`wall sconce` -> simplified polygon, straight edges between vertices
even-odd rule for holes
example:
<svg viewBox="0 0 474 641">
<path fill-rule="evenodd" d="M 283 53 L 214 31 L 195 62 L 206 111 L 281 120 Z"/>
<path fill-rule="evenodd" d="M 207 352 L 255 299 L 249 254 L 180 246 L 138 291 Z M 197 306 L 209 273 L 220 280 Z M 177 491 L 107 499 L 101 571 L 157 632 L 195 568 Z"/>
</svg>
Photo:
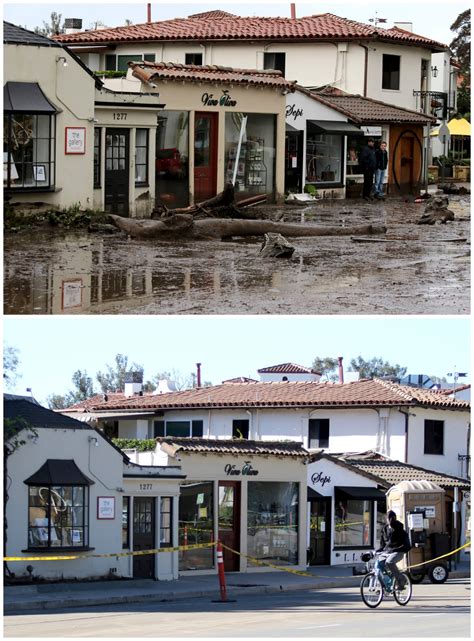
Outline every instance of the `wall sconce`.
<svg viewBox="0 0 474 641">
<path fill-rule="evenodd" d="M 89 443 L 94 443 L 95 446 L 98 447 L 98 439 L 95 437 L 89 436 L 88 439 Z"/>
<path fill-rule="evenodd" d="M 437 78 L 438 74 L 438 70 L 437 66 L 432 66 L 431 69 L 432 76 L 435 78 Z"/>
<path fill-rule="evenodd" d="M 59 56 L 61 57 L 56 57 L 56 62 L 58 62 L 62 61 L 63 65 L 63 67 L 67 67 L 68 66 L 68 62 L 66 58 L 63 56 Z"/>
</svg>

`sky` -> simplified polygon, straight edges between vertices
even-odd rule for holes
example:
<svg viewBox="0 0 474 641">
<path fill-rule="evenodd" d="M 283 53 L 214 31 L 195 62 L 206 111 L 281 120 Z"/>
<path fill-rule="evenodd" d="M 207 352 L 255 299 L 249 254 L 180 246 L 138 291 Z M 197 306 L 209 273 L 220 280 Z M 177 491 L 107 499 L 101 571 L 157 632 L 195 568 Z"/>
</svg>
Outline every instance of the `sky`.
<svg viewBox="0 0 474 641">
<path fill-rule="evenodd" d="M 256 369 L 289 361 L 310 367 L 315 357 L 343 357 L 346 370 L 351 359 L 360 355 L 368 359 L 376 356 L 408 368 L 408 373 L 444 376 L 453 371 L 470 373 L 469 319 L 464 317 L 391 317 L 247 316 L 149 316 L 19 317 L 4 317 L 4 344 L 19 349 L 21 377 L 12 392 L 23 395 L 28 387 L 36 399 L 43 404 L 51 393 L 61 394 L 71 389 L 72 374 L 79 369 L 93 376 L 107 364 L 112 364 L 117 353 L 128 355 L 129 361 L 144 365 L 145 381 L 158 372 L 175 370 L 187 375 L 195 371 L 197 362 L 202 363 L 202 379 L 217 384 L 228 378 L 243 376 L 258 378 Z M 459 382 L 471 382 L 469 377 Z"/>
<path fill-rule="evenodd" d="M 395 2 L 386 1 L 360 0 L 349 2 L 333 2 L 328 0 L 296 1 L 296 17 L 328 12 L 362 22 L 367 22 L 376 16 L 389 20 L 385 26 L 392 27 L 394 21 L 412 22 L 414 31 L 419 34 L 449 44 L 454 37 L 449 28 L 459 14 L 470 6 L 469 0 L 446 2 L 446 0 L 399 0 Z M 83 18 L 83 29 L 90 28 L 92 24 L 98 20 L 111 27 L 124 25 L 126 19 L 130 19 L 135 25 L 146 21 L 146 2 L 120 2 L 103 0 L 99 3 L 77 3 L 9 2 L 4 5 L 4 20 L 32 29 L 36 26 L 42 26 L 43 20 L 47 21 L 53 11 L 65 17 Z M 258 1 L 244 0 L 238 3 L 227 0 L 216 0 L 212 2 L 190 2 L 152 3 L 152 20 L 164 20 L 176 17 L 185 17 L 194 13 L 216 9 L 221 9 L 243 16 L 273 16 L 290 17 L 290 2 L 282 3 L 269 0 Z"/>
</svg>

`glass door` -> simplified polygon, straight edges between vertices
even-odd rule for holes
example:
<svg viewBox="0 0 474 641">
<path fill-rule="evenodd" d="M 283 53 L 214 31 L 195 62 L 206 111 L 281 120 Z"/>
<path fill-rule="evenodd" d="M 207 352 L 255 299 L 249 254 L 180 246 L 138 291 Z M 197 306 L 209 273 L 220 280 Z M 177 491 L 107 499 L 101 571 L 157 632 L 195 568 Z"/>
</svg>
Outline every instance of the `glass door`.
<svg viewBox="0 0 474 641">
<path fill-rule="evenodd" d="M 218 507 L 218 537 L 221 542 L 233 550 L 240 551 L 240 482 L 219 482 Z M 240 567 L 240 556 L 224 548 L 223 552 L 224 560 L 224 568 L 226 572 L 231 571 L 239 571 Z"/>
</svg>

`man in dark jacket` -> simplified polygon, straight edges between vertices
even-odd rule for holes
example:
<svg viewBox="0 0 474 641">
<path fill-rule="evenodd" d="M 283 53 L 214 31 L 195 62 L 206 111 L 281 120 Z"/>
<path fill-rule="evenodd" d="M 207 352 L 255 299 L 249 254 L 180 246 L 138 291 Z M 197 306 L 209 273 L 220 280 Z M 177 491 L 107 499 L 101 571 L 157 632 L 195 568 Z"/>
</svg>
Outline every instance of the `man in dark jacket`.
<svg viewBox="0 0 474 641">
<path fill-rule="evenodd" d="M 364 176 L 363 197 L 366 201 L 373 200 L 373 198 L 371 194 L 373 186 L 374 176 L 376 168 L 376 159 L 374 145 L 374 141 L 372 138 L 368 138 L 367 145 L 363 148 L 359 158 L 359 164 L 362 170 Z"/>
<path fill-rule="evenodd" d="M 387 142 L 381 141 L 379 148 L 375 150 L 376 160 L 376 166 L 374 190 L 374 194 L 376 198 L 384 200 L 384 187 L 383 187 L 388 164 Z"/>
<path fill-rule="evenodd" d="M 396 564 L 403 559 L 405 546 L 405 534 L 403 524 L 397 520 L 395 512 L 391 510 L 387 514 L 387 523 L 382 529 L 379 549 L 377 551 L 379 560 L 385 560 L 385 564 L 387 568 L 401 587 L 405 581 Z"/>
</svg>

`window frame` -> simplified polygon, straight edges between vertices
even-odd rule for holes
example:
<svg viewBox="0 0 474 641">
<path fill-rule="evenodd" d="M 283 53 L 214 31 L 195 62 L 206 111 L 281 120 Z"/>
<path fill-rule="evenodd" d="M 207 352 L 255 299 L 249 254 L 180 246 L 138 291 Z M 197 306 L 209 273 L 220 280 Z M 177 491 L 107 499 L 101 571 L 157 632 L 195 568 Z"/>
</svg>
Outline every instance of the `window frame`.
<svg viewBox="0 0 474 641">
<path fill-rule="evenodd" d="M 93 159 L 94 167 L 93 188 L 101 188 L 101 171 L 102 165 L 101 161 L 102 145 L 102 127 L 94 127 L 94 150 Z"/>
<path fill-rule="evenodd" d="M 135 156 L 134 160 L 135 164 L 135 186 L 140 187 L 145 187 L 149 186 L 149 143 L 150 137 L 148 128 L 136 128 L 135 139 Z M 137 168 L 145 166 L 145 180 L 143 181 L 137 180 Z M 145 149 L 145 162 L 137 162 L 137 149 Z M 145 144 L 138 145 L 137 142 L 138 137 L 137 134 L 139 131 L 146 132 L 145 140 Z"/>
<path fill-rule="evenodd" d="M 401 55 L 391 54 L 382 54 L 382 90 L 389 91 L 400 91 L 401 71 Z M 388 71 L 385 70 L 385 61 L 389 58 L 394 59 L 398 59 L 398 72 L 392 70 Z M 397 83 L 396 81 L 397 87 L 392 86 L 394 77 L 393 74 L 399 74 L 396 77 Z M 391 86 L 386 86 L 386 78 L 388 78 L 388 84 Z"/>
<path fill-rule="evenodd" d="M 7 176 L 4 185 L 4 192 L 9 193 L 38 192 L 51 192 L 55 191 L 56 172 L 56 114 L 48 113 L 44 113 L 32 111 L 27 113 L 13 112 L 4 112 L 4 135 L 8 131 L 6 141 L 4 144 L 4 151 L 7 155 Z M 48 137 L 31 137 L 31 140 L 48 140 L 48 161 L 35 161 L 34 157 L 38 152 L 33 155 L 31 163 L 25 161 L 25 156 L 24 147 L 27 145 L 22 145 L 22 156 L 21 161 L 15 161 L 13 157 L 12 138 L 13 140 L 13 124 L 15 117 L 20 118 L 30 117 L 35 119 L 36 131 L 38 130 L 38 117 L 48 118 Z M 17 186 L 13 185 L 11 177 L 12 165 L 22 167 L 22 174 L 24 165 L 29 165 L 33 166 L 45 165 L 50 169 L 48 173 L 49 177 L 47 185 L 40 185 L 35 177 L 35 185 L 25 185 L 23 177 L 22 184 Z M 8 162 L 11 157 L 12 162 Z"/>
<path fill-rule="evenodd" d="M 159 544 L 160 548 L 173 547 L 174 543 L 173 518 L 173 496 L 160 496 L 160 512 L 159 535 Z M 168 532 L 169 536 L 169 540 L 163 543 L 162 537 L 162 533 L 164 530 Z M 169 525 L 163 525 L 163 515 L 165 514 L 169 515 Z M 164 511 L 163 506 L 165 501 L 169 501 L 169 509 Z"/>
<path fill-rule="evenodd" d="M 104 63 L 105 71 L 120 71 L 125 72 L 128 70 L 128 66 L 124 69 L 119 69 L 119 58 L 127 58 L 127 61 L 141 62 L 145 61 L 150 62 L 156 62 L 156 54 L 152 53 L 130 54 L 114 54 L 106 54 L 104 59 Z"/>
<path fill-rule="evenodd" d="M 200 52 L 185 52 L 185 65 L 203 66 L 203 54 Z M 193 59 L 196 57 L 200 57 L 200 62 L 197 62 Z M 192 56 L 193 60 L 191 61 L 190 59 Z"/>
<path fill-rule="evenodd" d="M 48 552 L 55 551 L 86 551 L 92 549 L 89 545 L 90 523 L 90 503 L 89 486 L 86 484 L 59 484 L 49 483 L 50 484 L 32 485 L 28 485 L 27 524 L 27 551 L 44 551 Z M 83 488 L 83 503 L 77 506 L 73 505 L 67 507 L 71 508 L 78 507 L 82 508 L 82 525 L 76 526 L 76 529 L 82 528 L 83 536 L 83 545 L 52 545 L 52 530 L 58 526 L 51 520 L 52 500 L 52 489 L 56 491 L 59 488 Z M 38 489 L 38 494 L 41 489 L 48 489 L 48 504 L 45 508 L 48 524 L 47 523 L 48 536 L 47 545 L 42 546 L 32 544 L 30 534 L 32 530 L 40 528 L 42 526 L 30 526 L 30 508 L 38 508 L 38 505 L 31 504 L 32 490 Z M 72 532 L 75 526 L 69 526 Z M 57 536 L 56 530 L 54 535 Z"/>
<path fill-rule="evenodd" d="M 436 419 L 424 419 L 424 449 L 423 451 L 425 455 L 434 456 L 444 456 L 445 442 L 445 421 Z M 428 447 L 428 440 L 432 442 L 432 431 L 434 427 L 441 427 L 442 432 L 441 437 L 441 451 L 427 451 Z M 431 443 L 431 449 L 435 449 Z M 427 439 L 427 436 L 431 438 Z"/>
<path fill-rule="evenodd" d="M 285 78 L 286 70 L 286 52 L 264 52 L 264 56 L 263 65 L 264 69 L 271 69 L 280 71 Z M 268 61 L 270 57 L 273 57 L 274 64 L 272 66 Z M 279 57 L 277 60 L 277 56 Z"/>
<path fill-rule="evenodd" d="M 167 425 L 171 424 L 187 424 L 188 428 L 188 434 L 183 438 L 203 438 L 204 424 L 203 419 L 175 420 L 167 420 L 169 421 L 164 420 L 154 420 L 153 425 L 153 430 L 154 438 L 172 437 L 179 438 L 169 434 Z"/>
<path fill-rule="evenodd" d="M 346 512 L 350 512 L 346 505 L 349 503 L 365 502 L 369 503 L 370 509 L 370 514 L 368 522 L 369 526 L 369 539 L 368 543 L 359 545 L 348 543 L 346 542 L 348 541 L 340 542 L 336 540 L 337 526 L 338 525 L 336 511 L 337 508 L 335 504 L 334 529 L 333 551 L 338 551 L 346 549 L 359 550 L 370 549 L 374 547 L 374 538 L 375 534 L 374 529 L 374 501 L 366 499 L 336 499 L 336 504 L 341 502 L 346 504 L 345 508 Z M 362 538 L 364 535 L 363 526 L 362 528 Z"/>
<path fill-rule="evenodd" d="M 308 420 L 308 448 L 329 448 L 330 430 L 330 418 L 313 418 Z M 324 423 L 325 428 L 327 424 L 327 438 L 322 439 L 321 434 L 321 428 L 323 423 Z M 313 428 L 317 434 L 317 437 L 311 438 L 311 432 Z M 314 446 L 311 445 L 311 441 L 317 441 L 318 444 Z"/>
<path fill-rule="evenodd" d="M 122 499 L 122 512 L 121 510 L 122 525 L 121 529 L 122 535 L 122 549 L 130 549 L 130 509 L 131 505 L 130 496 L 123 496 Z M 127 518 L 126 526 L 124 529 L 123 521 L 124 511 Z M 126 534 L 126 539 L 124 542 L 124 530 Z"/>
<path fill-rule="evenodd" d="M 232 419 L 232 439 L 241 439 L 248 440 L 250 433 L 250 423 L 249 419 Z M 240 437 L 236 432 L 238 430 L 243 434 Z M 243 432 L 242 428 L 247 431 Z M 241 424 L 246 423 L 246 426 Z"/>
</svg>

